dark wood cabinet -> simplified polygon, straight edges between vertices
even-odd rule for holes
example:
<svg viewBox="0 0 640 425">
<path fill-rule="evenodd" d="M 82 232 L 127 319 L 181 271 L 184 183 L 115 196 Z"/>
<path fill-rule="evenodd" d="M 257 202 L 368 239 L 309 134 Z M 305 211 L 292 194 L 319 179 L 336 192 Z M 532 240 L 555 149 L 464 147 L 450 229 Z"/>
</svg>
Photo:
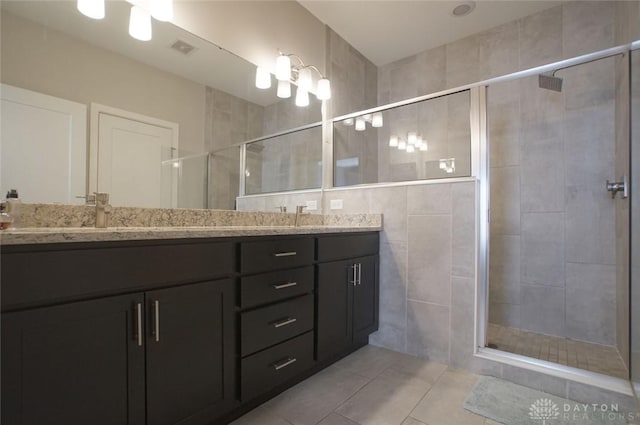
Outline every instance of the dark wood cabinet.
<svg viewBox="0 0 640 425">
<path fill-rule="evenodd" d="M 352 259 L 318 264 L 317 297 L 317 361 L 325 361 L 340 354 L 355 344 L 366 344 L 368 335 L 378 329 L 378 305 L 379 293 L 378 256 L 368 256 Z"/>
<path fill-rule="evenodd" d="M 224 423 L 366 343 L 369 334 L 378 328 L 378 233 L 345 234 L 159 241 L 137 241 L 11 246 L 2 247 L 0 272 L 2 296 L 1 421 L 8 425 L 204 425 Z"/>
<path fill-rule="evenodd" d="M 146 350 L 146 377 L 147 425 L 205 424 L 227 412 L 233 407 L 235 370 L 234 323 L 234 288 L 232 280 L 223 280 L 154 291 L 145 293 L 147 315 Z"/>
<path fill-rule="evenodd" d="M 143 345 L 138 345 L 136 307 L 144 302 L 143 294 L 132 294 L 2 315 L 2 423 L 9 425 L 37 425 L 46 424 L 85 425 L 89 423 L 98 425 L 114 425 L 118 424 L 145 425 L 144 384 L 145 350 Z"/>
</svg>

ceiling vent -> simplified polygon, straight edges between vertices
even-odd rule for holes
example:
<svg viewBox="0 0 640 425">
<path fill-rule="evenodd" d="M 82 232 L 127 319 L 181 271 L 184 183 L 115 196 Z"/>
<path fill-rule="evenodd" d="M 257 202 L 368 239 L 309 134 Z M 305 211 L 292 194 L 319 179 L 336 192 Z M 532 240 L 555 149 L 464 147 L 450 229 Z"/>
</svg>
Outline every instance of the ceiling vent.
<svg viewBox="0 0 640 425">
<path fill-rule="evenodd" d="M 187 43 L 187 42 L 180 40 L 178 40 L 172 44 L 171 48 L 185 55 L 187 55 L 191 53 L 196 50 L 197 50 L 194 46 Z"/>
</svg>

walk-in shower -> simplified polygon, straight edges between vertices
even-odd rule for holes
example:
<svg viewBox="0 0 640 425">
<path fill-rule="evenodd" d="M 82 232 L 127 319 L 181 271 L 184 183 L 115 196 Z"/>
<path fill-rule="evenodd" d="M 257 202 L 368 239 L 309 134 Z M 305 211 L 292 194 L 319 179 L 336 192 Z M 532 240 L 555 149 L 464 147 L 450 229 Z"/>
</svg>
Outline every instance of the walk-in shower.
<svg viewBox="0 0 640 425">
<path fill-rule="evenodd" d="M 622 196 L 611 196 L 609 182 L 622 183 L 629 171 L 629 52 L 560 67 L 552 71 L 488 85 L 487 91 L 487 110 L 489 150 L 488 315 L 485 345 L 490 348 L 624 379 L 629 379 L 629 199 Z"/>
</svg>

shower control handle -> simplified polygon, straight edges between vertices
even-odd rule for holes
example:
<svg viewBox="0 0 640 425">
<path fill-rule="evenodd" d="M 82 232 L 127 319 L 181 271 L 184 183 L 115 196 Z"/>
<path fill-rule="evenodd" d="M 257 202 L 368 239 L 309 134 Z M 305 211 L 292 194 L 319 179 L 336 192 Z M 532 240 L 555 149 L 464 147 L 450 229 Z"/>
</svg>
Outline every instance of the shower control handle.
<svg viewBox="0 0 640 425">
<path fill-rule="evenodd" d="M 622 192 L 622 199 L 628 198 L 628 187 L 627 176 L 623 174 L 621 182 L 611 182 L 607 180 L 606 186 L 607 190 L 612 193 L 612 199 L 615 199 L 618 192 Z"/>
</svg>

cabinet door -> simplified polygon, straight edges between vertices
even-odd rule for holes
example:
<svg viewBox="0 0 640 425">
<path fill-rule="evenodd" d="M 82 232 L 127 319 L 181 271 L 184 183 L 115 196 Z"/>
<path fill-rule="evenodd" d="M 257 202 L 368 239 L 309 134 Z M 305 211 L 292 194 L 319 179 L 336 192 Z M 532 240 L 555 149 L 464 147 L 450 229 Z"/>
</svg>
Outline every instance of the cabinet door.
<svg viewBox="0 0 640 425">
<path fill-rule="evenodd" d="M 317 296 L 317 360 L 322 361 L 342 352 L 350 346 L 352 339 L 352 304 L 354 273 L 353 260 L 325 263 L 318 265 Z"/>
<path fill-rule="evenodd" d="M 353 307 L 353 322 L 354 340 L 358 342 L 366 342 L 368 335 L 378 329 L 378 311 L 379 289 L 378 266 L 378 256 L 370 256 L 353 260 L 357 265 L 357 284 L 354 288 Z"/>
<path fill-rule="evenodd" d="M 234 400 L 235 359 L 234 288 L 231 280 L 220 280 L 155 291 L 146 292 L 147 318 L 147 425 L 200 424 L 208 423 L 229 410 Z"/>
<path fill-rule="evenodd" d="M 140 306 L 141 319 L 143 296 L 134 294 L 76 303 L 2 315 L 2 423 L 16 425 L 66 424 L 144 425 L 144 347 L 138 344 L 138 329 L 143 329 L 136 313 L 136 305 Z"/>
</svg>

